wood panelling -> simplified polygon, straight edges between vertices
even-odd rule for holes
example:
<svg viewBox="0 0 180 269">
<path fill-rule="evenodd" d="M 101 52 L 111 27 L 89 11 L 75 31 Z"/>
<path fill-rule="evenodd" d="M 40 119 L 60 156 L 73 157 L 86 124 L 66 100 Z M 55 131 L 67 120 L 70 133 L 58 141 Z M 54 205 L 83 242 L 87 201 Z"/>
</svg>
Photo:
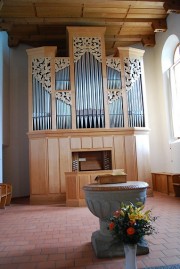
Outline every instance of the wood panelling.
<svg viewBox="0 0 180 269">
<path fill-rule="evenodd" d="M 126 170 L 125 155 L 124 140 L 124 136 L 116 135 L 118 136 L 114 136 L 114 162 L 115 166 L 114 169 L 118 169 L 125 168 Z"/>
<path fill-rule="evenodd" d="M 136 141 L 134 136 L 125 136 L 125 154 L 126 166 L 127 180 L 134 181 L 138 180 L 137 167 L 136 150 Z"/>
<path fill-rule="evenodd" d="M 81 138 L 79 137 L 75 138 L 71 138 L 71 149 L 74 149 L 81 148 Z"/>
<path fill-rule="evenodd" d="M 49 189 L 49 193 L 59 193 L 60 191 L 60 182 L 59 159 L 59 151 L 58 138 L 51 138 L 49 139 L 48 140 L 48 177 Z"/>
<path fill-rule="evenodd" d="M 30 142 L 29 147 L 30 145 L 30 176 L 31 182 L 30 180 L 31 193 L 32 195 L 36 195 L 46 194 L 48 193 L 47 176 L 46 154 L 46 139 L 32 139 Z"/>
<path fill-rule="evenodd" d="M 73 200 L 77 200 L 79 197 L 79 191 L 78 193 L 79 187 L 78 180 L 76 180 L 76 178 L 72 172 L 72 174 L 70 173 L 66 173 L 66 184 L 71 187 L 67 188 L 69 187 L 65 188 L 67 189 L 66 194 L 66 200 L 70 199 Z"/>
<path fill-rule="evenodd" d="M 148 134 L 143 130 L 133 131 L 131 127 L 127 132 L 116 130 L 110 132 L 110 133 L 102 131 L 103 130 L 96 131 L 96 136 L 89 137 L 84 136 L 84 131 L 80 130 L 75 132 L 65 131 L 70 133 L 64 138 L 64 132 L 54 132 L 41 133 L 33 132 L 29 134 L 30 146 L 30 167 L 31 189 L 31 201 L 35 203 L 39 203 L 43 201 L 54 201 L 56 202 L 65 201 L 65 196 L 76 200 L 76 202 L 71 201 L 68 205 L 85 205 L 84 199 L 84 195 L 82 191 L 82 186 L 86 184 L 94 182 L 97 175 L 104 173 L 107 174 L 109 170 L 89 171 L 83 171 L 78 173 L 78 178 L 76 172 L 72 172 L 72 153 L 77 152 L 110 150 L 112 153 L 112 169 L 124 169 L 127 174 L 127 180 L 138 180 L 147 182 L 150 186 L 150 190 L 152 185 L 151 180 L 151 173 L 149 176 L 149 169 L 148 165 L 149 161 L 149 153 Z M 157 183 L 156 189 L 161 189 L 161 191 L 167 193 L 167 181 L 164 175 Z M 96 148 L 89 148 L 91 141 L 95 141 Z M 67 190 L 67 180 L 68 180 L 70 186 L 70 190 Z M 170 183 L 169 188 L 169 192 L 172 192 L 172 188 Z M 75 149 L 72 150 L 72 141 Z M 68 179 L 65 178 L 65 174 L 68 174 Z M 149 195 L 152 193 L 148 190 Z M 161 188 L 162 183 L 164 187 Z"/>
<path fill-rule="evenodd" d="M 106 171 L 101 171 L 81 172 L 67 172 L 65 173 L 66 183 L 66 191 L 67 189 L 66 196 L 66 205 L 69 206 L 85 206 L 86 204 L 84 194 L 84 192 L 82 188 L 85 185 L 91 183 L 95 183 L 95 178 L 99 175 L 100 175 L 112 172 L 113 171 L 108 170 Z"/>
<path fill-rule="evenodd" d="M 82 137 L 82 149 L 87 149 L 90 148 L 88 149 L 92 148 L 92 138 L 90 137 Z"/>
<path fill-rule="evenodd" d="M 80 199 L 84 199 L 85 198 L 83 189 L 82 188 L 83 186 L 91 183 L 90 176 L 90 172 L 89 174 L 83 175 L 79 174 L 78 178 L 79 184 L 79 197 Z"/>
<path fill-rule="evenodd" d="M 98 149 L 103 148 L 103 139 L 100 135 L 100 137 L 94 137 L 92 138 L 93 144 L 93 148 L 100 148 Z"/>
<path fill-rule="evenodd" d="M 138 180 L 144 181 L 143 180 L 149 181 L 148 180 L 151 176 L 150 166 L 149 159 L 147 156 L 149 156 L 149 137 L 145 135 L 143 136 L 139 136 L 141 135 L 137 136 L 136 137 L 136 144 L 137 158 L 138 176 Z"/>
<path fill-rule="evenodd" d="M 103 137 L 103 144 L 104 148 L 108 147 L 106 148 L 112 148 L 113 146 L 113 137 L 111 136 L 107 136 Z"/>
<path fill-rule="evenodd" d="M 159 31 L 164 32 L 167 30 L 166 20 L 169 13 L 172 12 L 180 13 L 180 5 L 178 0 L 171 1 L 169 0 L 164 1 L 160 0 L 138 1 L 134 0 L 130 1 L 119 0 L 119 1 L 108 0 L 108 1 L 103 0 L 97 1 L 94 0 L 88 1 L 77 0 L 55 1 L 48 0 L 39 2 L 38 0 L 33 1 L 11 0 L 1 1 L 0 10 L 0 16 L 2 19 L 0 22 L 0 29 L 7 31 L 9 38 L 9 46 L 16 46 L 20 43 L 25 43 L 34 47 L 39 47 L 49 45 L 57 45 L 60 49 L 61 54 L 65 54 L 67 46 L 66 31 L 66 26 L 88 26 L 107 27 L 107 31 L 105 35 L 106 49 L 106 54 L 110 55 L 114 52 L 115 44 L 119 46 L 130 46 L 137 43 L 141 43 L 146 46 L 150 45 L 155 46 L 155 33 Z M 153 44 L 143 43 L 147 36 L 153 35 Z M 132 25 L 130 28 L 128 24 Z"/>
<path fill-rule="evenodd" d="M 66 172 L 72 171 L 72 163 L 70 149 L 69 139 L 67 138 L 61 138 L 60 140 L 59 138 L 59 143 L 60 161 L 60 179 L 61 189 L 61 193 L 65 193 L 66 191 L 65 175 L 65 171 Z M 54 180 L 56 180 L 55 178 Z"/>
<path fill-rule="evenodd" d="M 68 17 L 68 16 L 76 18 L 76 17 L 80 17 L 81 13 L 82 13 L 80 5 L 79 8 L 76 4 L 76 6 L 73 6 L 73 2 L 71 8 L 67 6 L 64 5 L 62 6 L 58 4 L 53 4 L 55 5 L 50 4 L 48 5 L 38 6 L 36 10 L 37 10 L 37 16 L 40 17 Z"/>
</svg>

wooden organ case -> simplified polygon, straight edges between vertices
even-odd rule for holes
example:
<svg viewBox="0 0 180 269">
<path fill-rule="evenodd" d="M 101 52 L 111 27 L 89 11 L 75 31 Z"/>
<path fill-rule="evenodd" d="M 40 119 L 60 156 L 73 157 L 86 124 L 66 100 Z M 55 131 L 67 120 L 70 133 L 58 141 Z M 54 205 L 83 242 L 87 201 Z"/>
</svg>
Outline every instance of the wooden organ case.
<svg viewBox="0 0 180 269">
<path fill-rule="evenodd" d="M 79 201 L 84 199 L 82 186 L 93 181 L 98 174 L 108 173 L 114 169 L 123 169 L 127 174 L 127 180 L 137 180 L 146 182 L 150 185 L 149 195 L 151 191 L 151 176 L 149 164 L 149 133 L 146 120 L 145 99 L 143 69 L 143 51 L 138 49 L 122 47 L 118 47 L 114 56 L 105 56 L 104 33 L 106 29 L 102 27 L 67 27 L 69 50 L 69 57 L 56 57 L 56 47 L 40 47 L 27 50 L 28 57 L 29 87 L 28 101 L 29 105 L 29 130 L 28 134 L 29 140 L 30 184 L 30 197 L 31 203 L 53 203 L 70 201 L 69 205 L 78 206 L 84 204 Z"/>
</svg>

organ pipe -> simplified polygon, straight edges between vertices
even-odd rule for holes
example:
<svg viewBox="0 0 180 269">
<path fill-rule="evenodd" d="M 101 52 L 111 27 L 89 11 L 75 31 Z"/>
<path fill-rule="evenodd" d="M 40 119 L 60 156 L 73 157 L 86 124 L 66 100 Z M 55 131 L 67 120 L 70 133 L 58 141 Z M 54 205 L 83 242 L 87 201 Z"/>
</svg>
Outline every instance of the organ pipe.
<svg viewBox="0 0 180 269">
<path fill-rule="evenodd" d="M 33 58 L 32 63 L 32 130 L 48 130 L 53 128 L 60 129 L 72 129 L 72 111 L 75 112 L 76 126 L 77 129 L 84 128 L 104 128 L 145 127 L 144 98 L 142 84 L 141 61 L 133 55 L 129 57 L 106 57 L 106 66 L 103 66 L 100 42 L 100 38 L 90 38 L 92 37 L 82 38 L 78 37 L 74 44 L 75 48 L 72 62 L 68 57 L 64 58 L 56 57 L 47 57 Z M 105 127 L 105 112 L 109 113 L 107 122 Z M 73 84 L 74 86 L 73 95 L 71 87 L 72 77 L 74 78 Z M 104 75 L 107 79 L 107 86 L 104 82 Z M 70 68 L 70 62 L 74 64 L 73 69 Z M 72 69 L 75 72 L 71 78 Z M 108 100 L 105 105 L 104 100 Z M 51 66 L 54 62 L 55 66 Z M 71 98 L 74 98 L 72 103 Z"/>
<path fill-rule="evenodd" d="M 127 92 L 128 102 L 128 126 L 131 127 L 145 127 L 144 111 L 143 98 L 142 86 L 141 82 L 141 78 L 138 79 L 140 80 L 136 80 L 136 81 L 131 89 Z"/>
<path fill-rule="evenodd" d="M 51 129 L 51 97 L 50 93 L 45 90 L 42 86 L 42 84 L 38 82 L 34 77 L 33 80 L 33 130 L 42 130 Z"/>
<path fill-rule="evenodd" d="M 76 118 L 77 128 L 100 128 L 104 127 L 104 107 L 103 94 L 102 71 L 102 63 L 98 62 L 92 54 L 87 51 L 74 65 L 75 78 L 76 108 Z"/>
<path fill-rule="evenodd" d="M 110 128 L 120 127 L 124 127 L 124 120 L 123 105 L 123 101 L 122 96 L 118 95 L 122 86 L 121 79 L 121 75 L 120 70 L 117 70 L 112 67 L 106 66 L 107 76 L 107 88 L 111 94 L 111 99 L 109 99 L 109 108 L 110 124 Z"/>
<path fill-rule="evenodd" d="M 62 69 L 55 73 L 55 89 L 58 90 L 70 90 L 70 75 L 69 71 L 70 73 L 69 67 L 66 67 Z"/>
</svg>

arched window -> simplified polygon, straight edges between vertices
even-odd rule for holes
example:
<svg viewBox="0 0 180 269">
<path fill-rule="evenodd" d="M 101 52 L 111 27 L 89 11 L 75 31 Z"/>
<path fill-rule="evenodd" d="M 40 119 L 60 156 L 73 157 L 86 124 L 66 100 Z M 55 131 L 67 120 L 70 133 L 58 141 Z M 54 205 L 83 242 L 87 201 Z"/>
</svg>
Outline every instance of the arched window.
<svg viewBox="0 0 180 269">
<path fill-rule="evenodd" d="M 180 139 L 180 42 L 175 49 L 174 58 L 174 63 L 170 69 L 170 77 L 171 87 L 172 105 L 172 116 L 173 130 L 173 134 L 174 138 Z"/>
</svg>

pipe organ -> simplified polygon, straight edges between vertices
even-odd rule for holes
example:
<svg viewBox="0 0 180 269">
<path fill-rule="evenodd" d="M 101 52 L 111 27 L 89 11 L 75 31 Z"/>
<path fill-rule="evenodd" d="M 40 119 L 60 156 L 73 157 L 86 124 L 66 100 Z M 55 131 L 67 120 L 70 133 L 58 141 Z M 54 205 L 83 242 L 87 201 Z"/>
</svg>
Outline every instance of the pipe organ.
<svg viewBox="0 0 180 269">
<path fill-rule="evenodd" d="M 31 202 L 51 202 L 65 200 L 68 193 L 73 193 L 73 185 L 68 186 L 65 174 L 75 172 L 82 178 L 81 171 L 75 171 L 72 167 L 80 167 L 78 164 L 79 160 L 74 157 L 83 155 L 83 161 L 90 157 L 94 160 L 98 152 L 99 156 L 105 156 L 107 152 L 110 154 L 111 166 L 107 165 L 108 169 L 114 169 L 123 168 L 127 174 L 128 180 L 140 180 L 147 181 L 151 187 L 151 179 L 149 165 L 149 141 L 146 114 L 143 66 L 143 51 L 138 49 L 122 47 L 118 47 L 114 55 L 106 56 L 105 52 L 104 33 L 106 29 L 102 27 L 67 27 L 69 50 L 69 57 L 57 57 L 56 47 L 41 47 L 27 50 L 29 67 L 29 90 L 28 99 L 29 107 L 29 132 L 30 168 Z M 92 165 L 90 171 L 83 172 L 84 178 L 79 184 L 82 188 L 82 183 L 89 183 L 94 180 L 95 174 L 104 173 L 104 169 L 100 169 L 96 172 L 98 165 L 94 162 L 94 170 Z M 87 169 L 88 165 L 84 163 L 80 164 Z M 66 190 L 70 187 L 72 191 Z"/>
</svg>

